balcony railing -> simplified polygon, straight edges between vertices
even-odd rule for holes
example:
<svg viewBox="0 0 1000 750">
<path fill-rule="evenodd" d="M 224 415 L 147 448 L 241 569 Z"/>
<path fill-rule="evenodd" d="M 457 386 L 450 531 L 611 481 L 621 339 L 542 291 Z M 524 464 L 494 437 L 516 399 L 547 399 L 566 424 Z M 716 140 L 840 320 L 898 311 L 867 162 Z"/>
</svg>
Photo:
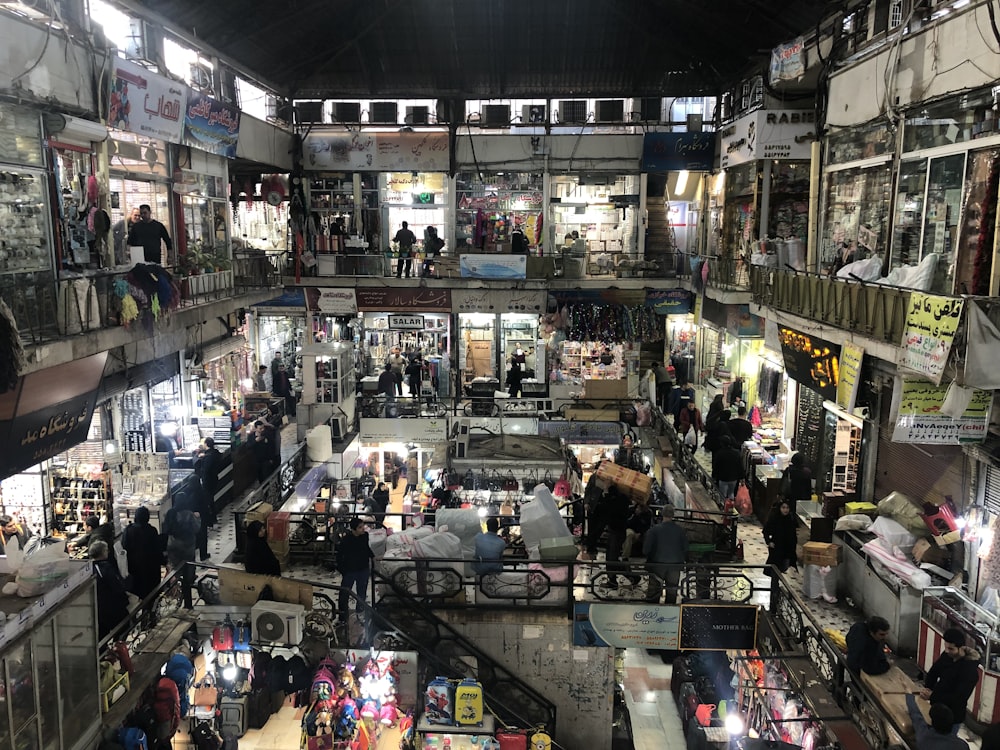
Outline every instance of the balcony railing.
<svg viewBox="0 0 1000 750">
<path fill-rule="evenodd" d="M 828 277 L 823 275 L 782 270 L 753 266 L 750 270 L 750 287 L 753 301 L 757 304 L 834 326 L 841 329 L 855 331 L 871 338 L 897 344 L 902 340 L 911 290 L 903 288 Z"/>
<path fill-rule="evenodd" d="M 701 279 L 709 287 L 730 290 L 747 290 L 750 285 L 750 266 L 743 257 L 715 256 L 707 256 L 695 254 L 678 253 L 677 277 L 688 279 Z M 707 275 L 705 270 L 707 266 Z"/>
</svg>

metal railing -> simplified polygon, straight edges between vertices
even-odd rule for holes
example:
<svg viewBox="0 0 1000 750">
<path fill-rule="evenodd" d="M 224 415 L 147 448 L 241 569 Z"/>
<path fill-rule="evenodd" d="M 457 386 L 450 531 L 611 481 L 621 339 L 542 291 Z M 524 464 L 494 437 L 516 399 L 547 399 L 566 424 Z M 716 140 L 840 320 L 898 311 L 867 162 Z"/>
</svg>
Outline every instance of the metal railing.
<svg viewBox="0 0 1000 750">
<path fill-rule="evenodd" d="M 746 290 L 750 288 L 751 266 L 743 256 L 710 256 L 686 253 L 679 253 L 677 273 L 679 278 L 696 279 L 703 282 L 709 287 L 732 290 Z M 707 266 L 707 277 L 704 270 Z"/>
</svg>

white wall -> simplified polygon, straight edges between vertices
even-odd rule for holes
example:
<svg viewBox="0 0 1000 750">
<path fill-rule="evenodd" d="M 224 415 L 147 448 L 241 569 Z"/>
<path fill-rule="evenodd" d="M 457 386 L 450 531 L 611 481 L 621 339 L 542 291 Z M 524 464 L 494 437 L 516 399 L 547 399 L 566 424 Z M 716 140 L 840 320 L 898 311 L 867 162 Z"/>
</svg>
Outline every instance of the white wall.
<svg viewBox="0 0 1000 750">
<path fill-rule="evenodd" d="M 243 113 L 240 119 L 240 129 L 236 156 L 273 166 L 280 171 L 292 171 L 292 134 L 269 123 Z"/>
<path fill-rule="evenodd" d="M 951 93 L 990 85 L 1000 77 L 1000 56 L 990 48 L 996 46 L 985 5 L 981 4 L 956 12 L 904 38 L 899 44 L 889 43 L 881 51 L 831 76 L 827 126 L 853 126 L 873 120 L 886 112 L 886 101 L 897 110 Z M 887 65 L 891 68 L 887 77 Z"/>
<path fill-rule="evenodd" d="M 472 135 L 471 140 L 468 135 L 459 134 L 456 146 L 456 159 L 460 170 L 476 169 L 476 162 L 483 171 L 492 171 L 498 168 L 523 171 L 542 171 L 546 164 L 544 151 L 548 153 L 548 171 L 601 171 L 638 172 L 641 161 L 643 134 L 627 135 L 522 135 L 511 134 L 495 135 Z M 532 139 L 537 139 L 538 149 L 532 145 Z"/>
<path fill-rule="evenodd" d="M 46 33 L 43 27 L 31 24 L 5 13 L 0 13 L 0 90 L 11 91 L 18 82 L 29 103 L 32 97 L 56 100 L 75 109 L 97 113 L 94 95 L 97 64 L 91 52 L 78 43 L 68 43 L 64 32 L 52 30 L 46 47 Z M 31 71 L 16 81 L 17 77 L 30 68 L 41 55 L 41 60 Z"/>
</svg>

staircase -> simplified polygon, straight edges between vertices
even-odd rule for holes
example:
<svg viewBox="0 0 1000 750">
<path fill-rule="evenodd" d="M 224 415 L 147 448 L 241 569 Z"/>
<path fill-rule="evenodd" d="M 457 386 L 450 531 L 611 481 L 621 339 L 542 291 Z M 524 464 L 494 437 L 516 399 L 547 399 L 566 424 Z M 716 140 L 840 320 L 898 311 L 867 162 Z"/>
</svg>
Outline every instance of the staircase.
<svg viewBox="0 0 1000 750">
<path fill-rule="evenodd" d="M 673 230 L 669 223 L 666 205 L 662 196 L 649 196 L 647 200 L 647 209 L 648 217 L 645 250 L 645 260 L 658 263 L 663 277 L 676 278 L 677 256 Z"/>
</svg>

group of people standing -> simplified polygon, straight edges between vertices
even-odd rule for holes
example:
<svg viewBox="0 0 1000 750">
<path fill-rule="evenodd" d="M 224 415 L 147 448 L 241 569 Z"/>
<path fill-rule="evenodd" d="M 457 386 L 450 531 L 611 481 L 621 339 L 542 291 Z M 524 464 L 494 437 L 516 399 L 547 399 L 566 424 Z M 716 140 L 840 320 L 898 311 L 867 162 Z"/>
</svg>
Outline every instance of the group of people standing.
<svg viewBox="0 0 1000 750">
<path fill-rule="evenodd" d="M 405 274 L 405 278 L 410 278 L 412 271 L 413 258 L 416 253 L 417 236 L 409 228 L 408 222 L 403 221 L 393 240 L 397 245 L 398 251 L 398 258 L 396 268 L 396 278 L 400 278 Z M 423 244 L 424 261 L 417 275 L 422 278 L 430 275 L 433 258 L 440 254 L 445 244 L 439 235 L 435 226 L 429 226 L 424 229 Z"/>
<path fill-rule="evenodd" d="M 415 353 L 409 358 L 403 355 L 400 347 L 396 346 L 391 351 L 385 362 L 383 371 L 380 375 L 378 381 L 378 391 L 388 399 L 393 400 L 398 396 L 403 396 L 403 386 L 406 382 L 410 397 L 419 397 L 423 380 L 425 364 L 419 351 Z"/>
</svg>

